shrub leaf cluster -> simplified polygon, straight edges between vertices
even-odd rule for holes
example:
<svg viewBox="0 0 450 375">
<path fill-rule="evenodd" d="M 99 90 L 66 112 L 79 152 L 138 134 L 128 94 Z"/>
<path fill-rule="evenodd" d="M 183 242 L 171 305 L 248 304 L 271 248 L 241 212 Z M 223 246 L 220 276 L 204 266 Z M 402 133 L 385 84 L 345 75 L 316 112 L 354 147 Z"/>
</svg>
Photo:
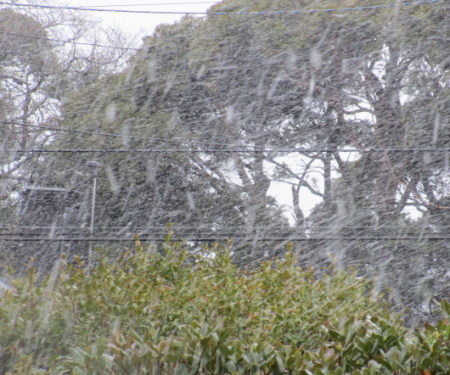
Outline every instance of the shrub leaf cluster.
<svg viewBox="0 0 450 375">
<path fill-rule="evenodd" d="M 162 249 L 144 248 L 138 242 L 135 249 L 115 258 L 105 256 L 90 270 L 81 263 L 68 265 L 63 258 L 45 280 L 39 280 L 36 272 L 31 269 L 26 276 L 13 280 L 14 288 L 0 294 L 0 374 L 171 374 L 175 375 L 214 374 L 297 374 L 301 375 L 338 374 L 368 375 L 373 374 L 450 374 L 450 322 L 444 319 L 435 325 L 428 324 L 414 330 L 404 327 L 400 316 L 390 311 L 383 299 L 373 294 L 370 283 L 351 274 L 331 270 L 317 277 L 312 269 L 303 269 L 298 266 L 296 257 L 289 253 L 283 259 L 262 263 L 259 267 L 243 269 L 234 266 L 228 246 L 217 245 L 205 248 L 195 256 L 182 243 L 171 243 L 169 238 Z M 441 306 L 444 318 L 450 316 L 450 304 L 444 301 Z"/>
</svg>

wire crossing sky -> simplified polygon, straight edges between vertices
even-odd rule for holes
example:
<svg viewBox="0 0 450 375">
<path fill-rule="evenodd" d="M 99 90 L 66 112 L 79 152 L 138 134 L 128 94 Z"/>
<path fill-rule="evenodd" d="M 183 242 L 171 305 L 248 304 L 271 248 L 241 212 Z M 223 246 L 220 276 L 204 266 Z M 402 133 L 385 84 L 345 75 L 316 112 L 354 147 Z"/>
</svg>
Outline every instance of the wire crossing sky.
<svg viewBox="0 0 450 375">
<path fill-rule="evenodd" d="M 85 134 L 119 138 L 123 139 L 125 137 L 121 134 L 84 130 L 71 129 L 28 124 L 24 124 L 16 122 L 0 120 L 0 124 L 9 125 L 16 125 L 27 128 L 34 128 L 38 131 L 46 130 L 60 132 Z M 339 152 L 385 152 L 389 151 L 396 152 L 450 152 L 450 148 L 406 148 L 356 149 L 352 148 L 348 149 L 337 150 Z M 214 142 L 209 141 L 191 140 L 191 144 L 202 144 L 228 147 L 228 150 L 210 150 L 210 152 L 261 152 L 259 148 L 254 148 L 246 150 L 234 150 L 235 144 Z M 158 141 L 170 143 L 186 143 L 186 140 L 182 138 L 161 138 L 147 137 L 128 135 L 126 138 L 151 141 Z M 96 150 L 91 152 L 167 152 L 172 150 L 136 150 L 130 149 L 122 150 L 118 149 L 116 150 Z M 336 150 L 311 148 L 313 149 L 300 149 L 304 152 L 335 152 Z M 274 149 L 270 148 L 261 150 L 265 152 L 291 152 L 292 149 Z M 25 149 L 27 150 L 13 149 L 1 151 L 16 152 L 33 152 L 33 150 Z M 193 150 L 179 150 L 176 152 L 208 152 L 208 150 L 197 151 Z M 44 148 L 34 152 L 47 152 Z M 239 147 L 250 148 L 247 144 Z M 72 152 L 71 150 L 64 150 L 63 152 Z M 55 152 L 55 150 L 46 150 L 49 152 Z M 83 152 L 90 152 L 90 150 L 83 150 Z M 294 152 L 299 152 L 297 148 Z"/>
<path fill-rule="evenodd" d="M 59 6 L 43 5 L 36 5 L 20 3 L 14 3 L 0 2 L 0 5 L 7 5 L 19 7 L 50 9 L 73 10 L 80 11 L 103 12 L 125 13 L 148 14 L 167 14 L 190 15 L 215 15 L 219 16 L 230 15 L 268 15 L 305 14 L 331 12 L 358 11 L 388 8 L 392 8 L 404 6 L 417 6 L 440 2 L 443 0 L 428 0 L 424 1 L 401 3 L 381 4 L 369 6 L 342 8 L 313 9 L 295 10 L 262 11 L 248 11 L 226 12 L 197 12 L 175 11 L 141 10 L 119 9 L 92 8 L 84 7 Z"/>
<path fill-rule="evenodd" d="M 67 43 L 86 46 L 90 46 L 102 48 L 107 48 L 124 50 L 135 51 L 139 51 L 140 49 L 139 48 L 127 47 L 120 47 L 109 45 L 85 42 L 72 40 L 41 37 L 33 35 L 31 38 L 30 35 L 18 33 L 8 32 L 3 32 L 3 34 L 14 36 L 25 37 L 30 39 L 44 40 L 52 42 L 63 43 Z"/>
<path fill-rule="evenodd" d="M 162 6 L 183 5 L 188 5 L 209 4 L 213 4 L 217 2 L 218 1 L 195 1 L 191 2 L 176 2 L 160 3 L 162 2 L 156 3 L 151 3 L 129 4 L 119 4 L 97 5 L 91 5 L 86 8 L 92 8 L 123 7 L 129 7 L 150 6 Z"/>
<path fill-rule="evenodd" d="M 245 149 L 4 149 L 0 149 L 1 152 L 20 153 L 259 153 L 264 152 L 269 153 L 273 152 L 282 153 L 300 152 L 301 153 L 330 153 L 334 152 L 355 153 L 355 152 L 362 153 L 409 152 L 449 152 L 450 148 L 375 148 L 357 149 L 353 148 L 345 149 L 314 148 L 310 149 L 306 148 L 283 148 L 277 149 L 252 147 L 251 149 L 245 148 L 249 146 L 243 146 Z"/>
</svg>

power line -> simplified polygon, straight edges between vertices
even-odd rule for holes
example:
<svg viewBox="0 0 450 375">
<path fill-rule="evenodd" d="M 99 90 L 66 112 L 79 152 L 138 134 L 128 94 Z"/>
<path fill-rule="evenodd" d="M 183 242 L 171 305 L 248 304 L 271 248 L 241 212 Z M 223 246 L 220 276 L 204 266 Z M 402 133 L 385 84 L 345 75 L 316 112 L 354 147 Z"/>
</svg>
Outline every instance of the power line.
<svg viewBox="0 0 450 375">
<path fill-rule="evenodd" d="M 15 230 L 19 231 L 32 230 L 46 230 L 55 231 L 64 229 L 67 230 L 88 230 L 88 227 L 72 226 L 54 226 L 50 225 L 46 226 L 26 225 L 12 226 L 4 225 L 0 225 L 0 229 L 0 235 L 5 234 L 1 232 L 2 228 L 11 231 Z M 162 231 L 167 233 L 167 226 L 158 226 L 129 227 L 125 226 L 96 226 L 93 228 L 97 231 L 113 230 L 117 232 L 118 231 L 127 230 L 131 232 L 139 231 Z M 380 228 L 372 225 L 346 225 L 338 229 L 342 231 L 349 230 L 364 230 L 374 232 L 391 229 L 396 229 L 400 232 L 409 230 L 407 227 L 400 227 L 397 225 L 384 225 Z M 176 232 L 194 230 L 198 232 L 208 230 L 212 233 L 217 233 L 219 232 L 214 232 L 207 228 L 199 226 L 178 226 L 172 227 L 172 231 Z M 219 230 L 223 231 L 232 231 L 231 237 L 235 233 L 239 233 L 239 230 L 243 230 L 241 225 L 236 227 L 224 227 Z M 253 234 L 258 235 L 267 232 L 269 231 L 254 231 Z M 446 228 L 450 228 L 450 225 L 439 225 L 439 227 Z"/>
<path fill-rule="evenodd" d="M 241 145 L 247 149 L 241 150 L 234 149 L 220 150 L 189 150 L 185 149 L 181 150 L 164 150 L 160 149 L 152 150 L 130 150 L 126 149 L 112 150 L 107 149 L 103 150 L 35 150 L 31 149 L 27 150 L 2 150 L 8 152 L 81 152 L 85 153 L 90 152 L 96 153 L 121 152 L 135 152 L 139 153 L 146 152 L 309 152 L 307 153 L 317 152 L 370 152 L 449 152 L 450 148 L 383 148 L 375 149 L 371 148 L 361 149 L 344 149 L 340 150 L 320 149 L 265 149 L 248 149 L 250 146 Z M 0 124 L 15 125 L 30 128 L 35 128 L 39 131 L 46 131 L 44 130 L 79 134 L 96 135 L 123 139 L 127 138 L 148 141 L 155 141 L 179 143 L 186 143 L 186 138 L 158 138 L 127 135 L 113 133 L 84 130 L 62 128 L 42 125 L 25 124 L 17 122 L 0 120 Z M 239 147 L 230 143 L 213 142 L 197 140 L 188 141 L 195 144 L 201 144 L 230 147 Z"/>
<path fill-rule="evenodd" d="M 83 134 L 104 136 L 118 138 L 124 138 L 124 136 L 120 134 L 111 133 L 103 132 L 99 132 L 84 130 L 70 129 L 40 125 L 26 124 L 9 121 L 0 120 L 0 123 L 4 124 L 15 125 L 27 128 L 36 128 L 36 131 L 47 131 L 45 130 L 53 131 L 62 132 Z M 139 136 L 135 136 L 129 135 L 125 137 L 128 138 L 153 141 L 158 140 L 178 142 L 183 142 L 180 140 L 175 140 L 154 138 L 150 138 Z"/>
<path fill-rule="evenodd" d="M 294 10 L 264 11 L 246 11 L 224 12 L 200 12 L 166 11 L 137 10 L 123 9 L 108 9 L 98 8 L 78 7 L 64 6 L 38 5 L 19 3 L 14 3 L 0 2 L 0 5 L 7 5 L 12 6 L 33 8 L 48 9 L 73 10 L 81 11 L 104 12 L 126 13 L 143 14 L 163 14 L 186 15 L 209 15 L 213 16 L 232 15 L 289 15 L 306 14 L 319 13 L 336 12 L 351 11 L 372 10 L 386 8 L 391 8 L 405 6 L 417 6 L 440 2 L 443 0 L 424 0 L 424 1 L 375 5 L 358 7 L 335 8 L 319 9 Z"/>
<path fill-rule="evenodd" d="M 161 3 L 152 3 L 130 4 L 121 4 L 99 5 L 91 5 L 86 8 L 97 8 L 118 7 L 122 7 L 153 6 L 162 6 L 183 5 L 194 5 L 209 4 L 213 4 L 218 3 L 218 0 L 214 1 L 201 1 L 183 2 Z"/>
<path fill-rule="evenodd" d="M 87 46 L 92 46 L 102 48 L 117 49 L 121 50 L 140 51 L 140 49 L 139 48 L 127 47 L 122 47 L 107 45 L 92 43 L 86 42 L 82 42 L 70 40 L 56 39 L 55 38 L 41 37 L 34 35 L 32 36 L 24 34 L 9 32 L 3 31 L 2 34 L 13 35 L 11 36 L 27 37 L 30 39 L 40 40 L 44 40 L 53 42 L 62 43 L 68 43 Z"/>
<path fill-rule="evenodd" d="M 437 241 L 450 240 L 450 235 L 428 236 L 386 236 L 382 237 L 372 236 L 363 237 L 357 236 L 344 236 L 290 237 L 256 237 L 222 236 L 217 236 L 194 237 L 172 237 L 170 241 L 177 242 L 214 242 L 234 240 L 240 240 L 248 242 L 309 242 L 332 241 Z M 25 242 L 36 242 L 40 241 L 57 242 L 87 242 L 91 241 L 100 242 L 134 242 L 137 240 L 133 237 L 47 237 L 28 237 L 6 236 L 0 235 L 0 241 Z M 139 242 L 163 242 L 167 241 L 166 236 L 153 237 L 149 236 L 138 237 Z"/>
<path fill-rule="evenodd" d="M 152 141 L 158 141 L 180 143 L 186 143 L 186 138 L 181 138 L 175 137 L 170 139 L 166 138 L 153 138 L 138 136 L 129 135 L 125 136 L 121 134 L 110 133 L 106 132 L 98 132 L 86 130 L 69 129 L 65 128 L 54 127 L 42 125 L 25 124 L 12 121 L 8 121 L 0 120 L 0 124 L 13 125 L 32 128 L 36 128 L 36 131 L 45 131 L 45 130 L 62 132 L 83 134 L 103 136 L 125 139 L 124 138 Z M 198 143 L 210 145 L 221 146 L 234 146 L 230 143 L 212 142 L 208 141 L 193 140 L 189 141 L 193 143 Z"/>
<path fill-rule="evenodd" d="M 241 146 L 248 148 L 238 149 L 153 149 L 0 149 L 0 152 L 15 153 L 263 153 L 271 153 L 275 152 L 280 153 L 332 153 L 336 152 L 341 153 L 361 153 L 412 152 L 449 152 L 450 148 L 387 148 L 341 149 L 341 150 L 322 148 L 315 148 L 311 149 L 303 148 L 283 148 L 279 149 L 273 148 L 255 148 L 249 149 L 248 146 Z"/>
<path fill-rule="evenodd" d="M 242 225 L 235 227 L 224 227 L 217 230 L 203 227 L 180 227 L 172 228 L 172 232 L 179 236 L 192 236 L 194 233 L 202 235 L 228 237 L 245 237 L 252 236 L 256 237 L 275 236 L 286 238 L 296 234 L 295 226 L 289 230 L 283 230 L 277 231 L 273 229 L 265 230 L 255 229 L 247 232 Z M 4 226 L 0 228 L 0 236 L 10 235 L 11 236 L 34 236 L 43 235 L 52 237 L 54 233 L 61 235 L 67 235 L 69 231 L 72 234 L 84 235 L 91 228 L 76 226 L 26 226 L 8 227 Z M 440 232 L 430 231 L 428 227 L 423 233 L 422 229 L 414 227 L 410 229 L 404 228 L 399 228 L 393 225 L 379 228 L 372 226 L 346 226 L 336 230 L 328 231 L 329 235 L 341 236 L 343 232 L 350 231 L 359 232 L 358 237 L 371 237 L 377 238 L 385 236 L 395 228 L 399 236 L 412 236 L 411 230 L 421 231 L 420 237 L 440 235 Z M 168 231 L 167 227 L 162 226 L 156 227 L 109 227 L 95 226 L 94 229 L 97 233 L 104 233 L 110 231 L 117 233 L 127 231 L 129 235 L 147 236 L 150 235 L 166 235 Z M 450 228 L 448 225 L 443 225 L 442 228 Z M 346 234 L 342 236 L 356 235 L 356 234 Z M 313 234 L 307 237 L 315 237 Z"/>
</svg>

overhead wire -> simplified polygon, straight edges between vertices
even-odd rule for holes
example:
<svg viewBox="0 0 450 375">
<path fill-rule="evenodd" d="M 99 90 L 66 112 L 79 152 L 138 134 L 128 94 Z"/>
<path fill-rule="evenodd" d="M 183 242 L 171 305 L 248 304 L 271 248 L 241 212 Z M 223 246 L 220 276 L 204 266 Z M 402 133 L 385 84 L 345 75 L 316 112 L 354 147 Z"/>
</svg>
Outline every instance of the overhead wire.
<svg viewBox="0 0 450 375">
<path fill-rule="evenodd" d="M 305 237 L 263 237 L 253 236 L 249 238 L 247 234 L 244 236 L 220 236 L 202 237 L 197 235 L 190 237 L 172 237 L 171 241 L 180 242 L 213 242 L 235 240 L 242 240 L 250 243 L 255 242 L 309 242 L 332 241 L 405 241 L 437 241 L 450 240 L 450 235 L 427 236 L 368 236 L 364 237 L 358 236 L 327 236 Z M 137 238 L 131 237 L 41 237 L 37 238 L 25 237 L 4 236 L 0 235 L 0 241 L 28 242 L 46 241 L 51 242 L 88 242 L 92 241 L 97 242 L 135 242 Z M 142 242 L 167 242 L 166 235 L 158 237 L 144 236 L 137 239 Z"/>
<path fill-rule="evenodd" d="M 348 153 L 355 152 L 430 152 L 450 152 L 450 148 L 385 148 L 379 149 L 375 148 L 357 149 L 349 149 L 333 150 L 320 148 L 320 149 L 295 148 L 293 149 L 271 149 L 273 148 L 261 149 L 256 148 L 248 149 L 253 146 L 244 145 L 238 146 L 228 143 L 214 142 L 198 140 L 189 140 L 195 144 L 200 144 L 221 146 L 230 147 L 242 147 L 246 150 L 236 149 L 198 150 L 186 150 L 188 149 L 173 150 L 174 152 L 266 152 L 344 152 Z M 7 124 L 33 128 L 42 131 L 47 131 L 45 130 L 81 134 L 94 135 L 124 139 L 125 138 L 142 140 L 147 141 L 155 141 L 179 143 L 187 143 L 185 138 L 168 138 L 148 137 L 118 134 L 116 133 L 101 132 L 86 130 L 71 129 L 20 123 L 12 121 L 8 121 L 0 120 L 0 124 Z M 54 150 L 50 149 L 46 150 L 31 149 L 27 150 L 0 150 L 0 151 L 13 152 L 77 152 L 79 151 L 84 153 L 89 152 L 101 153 L 116 152 L 136 152 L 140 153 L 145 152 L 171 152 L 172 150 L 154 149 L 121 149 L 89 150 L 85 149 L 81 150 Z"/>
<path fill-rule="evenodd" d="M 116 49 L 121 50 L 138 51 L 142 50 L 140 48 L 128 47 L 123 47 L 108 45 L 94 43 L 77 41 L 72 40 L 68 39 L 58 39 L 46 37 L 42 37 L 35 35 L 30 35 L 11 32 L 3 31 L 2 30 L 1 34 L 11 35 L 14 36 L 25 37 L 36 40 L 43 40 L 60 43 L 67 44 L 73 44 L 80 45 L 97 47 L 102 48 Z"/>
<path fill-rule="evenodd" d="M 186 12 L 174 12 L 174 14 L 229 14 L 227 13 L 234 14 L 265 14 L 272 13 L 274 14 L 306 12 L 329 11 L 336 11 L 343 10 L 347 11 L 352 10 L 375 9 L 379 7 L 395 6 L 418 5 L 430 4 L 431 3 L 440 2 L 443 0 L 429 0 L 425 1 L 421 1 L 413 3 L 388 4 L 375 6 L 349 8 L 321 9 L 315 9 L 304 11 L 285 11 L 263 12 Z M 152 11 L 143 11 L 117 10 L 95 9 L 92 7 L 71 7 L 55 6 L 37 5 L 17 3 L 9 3 L 0 1 L 0 5 L 7 5 L 21 7 L 26 7 L 60 9 L 58 8 L 69 10 L 91 11 L 132 12 L 142 12 L 146 13 L 150 12 L 155 13 Z M 54 38 L 40 37 L 34 34 L 33 39 L 45 40 L 62 43 L 66 43 L 103 48 L 117 49 L 133 51 L 137 51 L 141 50 L 140 48 L 128 47 L 120 47 L 109 45 L 78 41 L 58 39 Z M 28 37 L 31 36 L 18 33 L 8 32 L 3 32 L 3 34 Z M 178 5 L 187 4 L 189 3 L 170 3 L 173 5 Z M 141 4 L 144 5 L 164 5 L 159 3 L 153 4 Z M 119 5 L 120 6 L 136 6 L 140 4 L 128 5 Z M 200 3 L 216 3 L 214 2 L 197 2 Z M 156 14 L 160 14 L 158 11 Z"/>
<path fill-rule="evenodd" d="M 392 8 L 406 6 L 415 6 L 431 4 L 443 1 L 444 0 L 423 0 L 421 1 L 413 2 L 382 4 L 368 6 L 336 8 L 316 9 L 292 10 L 264 11 L 237 11 L 209 12 L 201 11 L 197 12 L 193 11 L 163 11 L 119 9 L 111 9 L 84 7 L 63 6 L 45 5 L 39 5 L 20 3 L 10 3 L 1 1 L 0 5 L 6 5 L 20 7 L 47 9 L 52 9 L 84 11 L 122 13 L 145 14 L 163 14 L 186 15 L 207 15 L 214 16 L 237 15 L 295 15 L 316 13 L 337 12 L 372 10 L 386 8 Z"/>
<path fill-rule="evenodd" d="M 75 133 L 82 134 L 103 136 L 117 138 L 125 139 L 125 138 L 142 140 L 147 141 L 157 141 L 179 143 L 186 143 L 186 138 L 177 137 L 169 138 L 148 137 L 128 135 L 104 132 L 99 132 L 87 130 L 70 129 L 64 128 L 54 127 L 42 125 L 25 124 L 12 121 L 8 121 L 0 120 L 0 124 L 6 124 L 25 127 L 36 128 L 36 131 L 47 131 L 45 130 L 71 133 Z M 189 140 L 189 142 L 194 143 L 199 143 L 207 145 L 223 146 L 232 147 L 237 145 L 228 143 L 205 141 L 201 140 Z"/>
<path fill-rule="evenodd" d="M 101 153 L 186 153 L 275 153 L 273 152 L 282 153 L 330 153 L 334 152 L 345 153 L 374 153 L 397 152 L 449 152 L 450 148 L 363 148 L 342 149 L 340 150 L 325 148 L 260 148 L 254 147 L 250 149 L 248 146 L 241 146 L 247 148 L 239 149 L 161 149 L 157 148 L 149 149 L 0 149 L 0 152 L 15 153 Z"/>
<path fill-rule="evenodd" d="M 99 8 L 118 7 L 122 7 L 153 6 L 163 6 L 184 5 L 194 5 L 209 4 L 213 4 L 218 3 L 218 0 L 214 1 L 196 1 L 182 2 L 160 3 L 151 3 L 129 4 L 120 4 L 98 5 L 89 5 L 88 8 Z M 84 9 L 84 6 L 80 6 L 83 7 Z"/>
<path fill-rule="evenodd" d="M 48 230 L 52 231 L 64 229 L 69 230 L 88 230 L 89 228 L 85 227 L 66 225 L 68 226 L 57 226 L 49 225 L 45 226 L 33 225 L 17 225 L 9 226 L 0 224 L 0 234 L 5 233 L 1 230 Z M 127 226 L 104 226 L 98 225 L 93 228 L 100 231 L 103 230 L 114 230 L 118 232 L 128 230 L 131 232 L 138 231 L 149 230 L 168 231 L 167 225 L 151 226 L 139 226 L 135 227 Z M 339 228 L 341 230 L 365 230 L 376 231 L 390 229 L 407 230 L 410 228 L 404 227 L 400 227 L 397 225 L 384 225 L 380 227 L 372 225 L 346 225 Z M 207 230 L 215 233 L 218 232 L 211 229 L 203 226 L 172 226 L 171 229 L 174 233 L 185 230 Z M 238 231 L 243 228 L 239 226 L 233 227 L 224 227 L 219 230 L 223 231 Z M 442 224 L 439 228 L 450 228 L 450 225 Z M 271 231 L 266 229 L 261 231 L 256 230 L 256 233 L 261 233 Z"/>
<path fill-rule="evenodd" d="M 404 228 L 392 225 L 378 227 L 365 225 L 347 225 L 339 229 L 341 233 L 334 231 L 324 235 L 305 234 L 299 235 L 294 228 L 274 234 L 272 229 L 263 230 L 255 229 L 249 232 L 243 232 L 241 227 L 228 227 L 218 230 L 202 227 L 179 226 L 171 228 L 173 241 L 212 242 L 224 241 L 265 242 L 309 242 L 332 241 L 442 241 L 450 239 L 450 233 L 430 232 L 431 227 L 427 231 L 422 230 L 417 236 Z M 95 226 L 96 235 L 82 235 L 88 228 L 76 226 L 30 226 L 0 226 L 0 240 L 4 241 L 25 242 L 86 242 L 90 241 L 101 242 L 132 242 L 138 239 L 143 242 L 163 242 L 167 240 L 167 226 L 126 227 L 120 226 Z M 365 231 L 354 234 L 344 233 L 349 230 Z M 116 235 L 107 234 L 106 229 L 115 231 Z M 388 233 L 393 229 L 399 229 L 396 234 Z M 125 231 L 129 234 L 124 236 L 117 235 Z M 49 230 L 48 234 L 41 230 Z M 189 233 L 192 229 L 196 233 Z M 450 226 L 442 226 L 448 229 Z"/>
</svg>

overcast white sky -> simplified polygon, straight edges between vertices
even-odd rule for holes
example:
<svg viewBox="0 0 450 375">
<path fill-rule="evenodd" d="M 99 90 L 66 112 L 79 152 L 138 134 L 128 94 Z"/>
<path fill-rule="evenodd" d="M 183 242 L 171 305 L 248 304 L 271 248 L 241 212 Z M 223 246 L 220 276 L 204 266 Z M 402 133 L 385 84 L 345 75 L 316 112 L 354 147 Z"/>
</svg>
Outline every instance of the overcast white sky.
<svg viewBox="0 0 450 375">
<path fill-rule="evenodd" d="M 78 6 L 103 9 L 119 9 L 153 11 L 184 12 L 205 12 L 210 6 L 221 1 L 207 0 L 65 0 L 55 0 L 55 4 L 61 5 Z M 172 23 L 180 19 L 184 15 L 146 14 L 139 14 L 121 13 L 105 12 L 88 12 L 92 15 L 103 20 L 106 24 L 118 26 L 124 31 L 143 36 L 150 35 L 154 30 L 156 26 L 162 23 Z"/>
</svg>

